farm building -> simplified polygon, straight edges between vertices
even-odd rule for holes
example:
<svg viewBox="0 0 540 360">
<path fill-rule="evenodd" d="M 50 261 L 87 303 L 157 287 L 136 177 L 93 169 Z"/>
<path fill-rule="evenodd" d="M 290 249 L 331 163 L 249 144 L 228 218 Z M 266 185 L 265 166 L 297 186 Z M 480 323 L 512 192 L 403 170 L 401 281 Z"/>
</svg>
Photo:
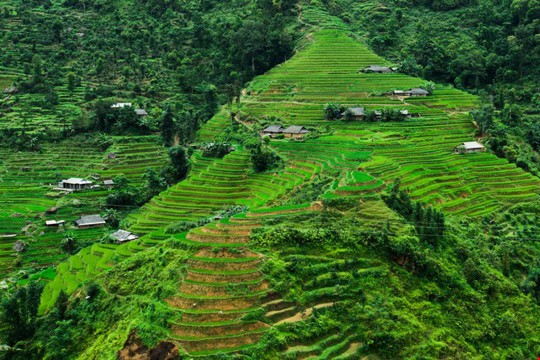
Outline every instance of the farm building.
<svg viewBox="0 0 540 360">
<path fill-rule="evenodd" d="M 127 242 L 130 241 L 135 240 L 139 238 L 140 237 L 128 231 L 124 230 L 119 230 L 111 234 L 111 237 L 115 238 L 119 243 Z"/>
<path fill-rule="evenodd" d="M 351 114 L 354 120 L 361 120 L 364 118 L 365 114 L 365 108 L 359 107 L 353 107 L 348 109 L 340 115 L 343 117 L 347 117 L 347 113 Z"/>
<path fill-rule="evenodd" d="M 412 88 L 407 91 L 407 92 L 409 95 L 410 96 L 428 96 L 430 95 L 429 92 L 424 89 L 420 88 Z"/>
<path fill-rule="evenodd" d="M 147 117 L 148 115 L 147 111 L 143 109 L 135 109 L 136 115 L 139 116 L 143 117 Z"/>
<path fill-rule="evenodd" d="M 311 132 L 302 126 L 291 126 L 286 129 L 282 130 L 285 137 L 290 138 L 294 138 L 296 139 L 301 138 L 306 134 Z"/>
<path fill-rule="evenodd" d="M 465 142 L 457 146 L 453 152 L 463 154 L 468 153 L 483 152 L 486 150 L 484 146 L 478 142 L 474 141 L 470 141 L 472 142 Z"/>
<path fill-rule="evenodd" d="M 261 131 L 261 135 L 264 136 L 268 136 L 272 137 L 278 134 L 279 134 L 283 133 L 284 129 L 282 126 L 278 125 L 271 125 Z"/>
<path fill-rule="evenodd" d="M 113 180 L 104 180 L 103 183 L 103 185 L 109 188 L 112 188 L 115 184 Z"/>
<path fill-rule="evenodd" d="M 45 220 L 45 225 L 49 227 L 54 227 L 63 226 L 65 223 L 65 221 L 63 220 L 58 221 L 54 220 L 47 220 L 46 222 Z"/>
<path fill-rule="evenodd" d="M 91 228 L 98 227 L 103 227 L 106 223 L 104 219 L 99 215 L 95 214 L 96 215 L 91 215 L 81 216 L 80 219 L 75 222 L 78 228 L 81 229 Z"/>
<path fill-rule="evenodd" d="M 423 89 L 419 88 L 412 88 L 408 90 L 394 90 L 390 93 L 386 93 L 396 96 L 430 96 L 429 92 Z"/>
<path fill-rule="evenodd" d="M 132 103 L 116 103 L 112 105 L 111 108 L 118 108 L 131 107 L 132 105 Z"/>
<path fill-rule="evenodd" d="M 414 114 L 409 112 L 409 111 L 405 109 L 406 110 L 400 110 L 400 115 L 404 116 L 406 118 L 410 118 L 414 116 L 414 117 L 418 117 L 419 115 L 418 113 L 414 113 Z"/>
<path fill-rule="evenodd" d="M 389 67 L 376 65 L 371 65 L 361 70 L 361 72 L 366 73 L 389 73 L 393 72 L 393 69 Z"/>
<path fill-rule="evenodd" d="M 69 178 L 58 183 L 58 188 L 60 189 L 71 190 L 80 190 L 92 188 L 91 187 L 93 183 L 91 181 L 80 178 Z"/>
</svg>

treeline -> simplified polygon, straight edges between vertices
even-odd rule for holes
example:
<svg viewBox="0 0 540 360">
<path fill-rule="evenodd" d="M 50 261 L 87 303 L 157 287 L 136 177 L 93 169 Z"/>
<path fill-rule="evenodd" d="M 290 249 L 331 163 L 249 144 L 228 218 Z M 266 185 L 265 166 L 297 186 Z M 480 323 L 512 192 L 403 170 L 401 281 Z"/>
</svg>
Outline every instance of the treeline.
<svg viewBox="0 0 540 360">
<path fill-rule="evenodd" d="M 391 187 L 388 195 L 384 197 L 385 202 L 390 208 L 394 210 L 415 226 L 419 238 L 433 245 L 437 245 L 443 236 L 445 228 L 445 221 L 444 214 L 430 206 L 426 207 L 422 203 L 411 200 L 407 192 L 400 189 L 400 180 L 396 179 Z"/>
<path fill-rule="evenodd" d="M 105 97 L 100 89 L 112 87 L 114 92 L 123 91 L 158 99 L 174 94 L 178 103 L 183 103 L 186 111 L 204 108 L 200 120 L 205 121 L 216 111 L 216 104 L 239 95 L 241 88 L 246 81 L 290 57 L 294 44 L 294 31 L 288 27 L 294 19 L 294 1 L 234 1 L 226 3 L 214 0 L 196 1 L 132 1 L 125 3 L 84 0 L 68 0 L 60 4 L 32 1 L 16 4 L 3 4 L 3 26 L 7 31 L 0 32 L 0 43 L 3 48 L 13 50 L 0 53 L 0 65 L 24 71 L 25 76 L 16 80 L 20 91 L 55 94 L 54 87 L 65 85 L 72 89 L 80 85 L 87 87 L 87 101 L 96 95 Z"/>
</svg>

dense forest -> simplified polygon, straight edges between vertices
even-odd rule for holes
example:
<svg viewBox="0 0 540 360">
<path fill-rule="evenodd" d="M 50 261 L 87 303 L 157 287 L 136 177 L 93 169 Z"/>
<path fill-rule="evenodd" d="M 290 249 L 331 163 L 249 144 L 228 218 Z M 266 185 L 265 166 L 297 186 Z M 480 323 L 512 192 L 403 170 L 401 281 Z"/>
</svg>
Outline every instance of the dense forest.
<svg viewBox="0 0 540 360">
<path fill-rule="evenodd" d="M 400 1 L 304 0 L 196 1 L 0 0 L 0 145 L 0 241 L 0 359 L 279 359 L 530 359 L 540 356 L 540 124 L 540 4 L 532 0 L 436 0 Z M 54 184 L 74 175 L 110 185 L 63 193 Z M 457 144 L 475 139 L 487 145 L 487 153 L 452 154 Z M 389 91 L 418 87 L 429 90 L 425 98 L 397 98 Z M 105 226 L 82 230 L 75 221 L 99 212 Z M 392 65 L 392 74 L 361 74 L 362 66 Z M 113 235 L 127 229 L 138 238 L 124 242 Z M 367 106 L 361 122 L 350 109 Z M 45 221 L 67 219 L 66 224 L 52 228 Z M 268 128 L 280 128 L 278 135 L 261 136 Z"/>
</svg>

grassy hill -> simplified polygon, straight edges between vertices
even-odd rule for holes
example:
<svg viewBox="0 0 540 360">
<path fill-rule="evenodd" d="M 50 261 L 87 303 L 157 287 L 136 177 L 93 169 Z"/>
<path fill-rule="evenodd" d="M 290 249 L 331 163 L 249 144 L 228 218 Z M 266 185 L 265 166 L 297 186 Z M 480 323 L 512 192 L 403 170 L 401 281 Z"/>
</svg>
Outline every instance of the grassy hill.
<svg viewBox="0 0 540 360">
<path fill-rule="evenodd" d="M 22 280 L 19 285 L 37 280 L 44 285 L 38 308 L 29 311 L 28 321 L 36 330 L 31 344 L 22 352 L 6 352 L 8 357 L 115 358 L 121 349 L 123 354 L 162 352 L 190 358 L 316 359 L 401 358 L 530 358 L 540 352 L 538 291 L 538 243 L 537 220 L 539 179 L 488 152 L 460 155 L 452 152 L 459 143 L 474 140 L 475 127 L 469 112 L 476 107 L 477 97 L 448 86 L 437 85 L 431 97 L 405 98 L 386 94 L 392 90 L 420 87 L 426 80 L 397 73 L 363 74 L 360 68 L 390 63 L 373 53 L 344 23 L 315 6 L 305 6 L 298 11 L 304 39 L 294 57 L 248 83 L 238 104 L 233 124 L 226 105 L 198 131 L 198 141 L 230 141 L 236 149 L 222 158 L 208 158 L 196 149 L 191 156 L 191 171 L 186 179 L 160 193 L 141 208 L 129 214 L 125 224 L 142 238 L 123 244 L 92 243 L 54 268 Z M 53 205 L 43 184 L 76 170 L 110 177 L 122 173 L 139 182 L 142 168 L 163 162 L 163 149 L 146 137 L 114 137 L 114 162 L 106 154 L 90 149 L 75 155 L 60 143 L 40 154 L 7 153 L 0 167 L 7 175 L 0 187 L 11 211 L 33 214 Z M 264 172 L 253 171 L 250 148 L 260 129 L 271 123 L 304 126 L 312 132 L 302 140 L 271 139 L 266 146 L 282 157 L 283 165 Z M 323 107 L 330 102 L 372 110 L 395 109 L 421 114 L 398 122 L 325 120 Z M 54 235 L 37 233 L 23 260 L 45 266 L 66 256 L 44 250 Z M 80 205 L 66 204 L 66 218 L 91 209 L 106 190 L 88 192 Z M 8 233 L 25 224 L 10 221 L 11 213 L 0 220 Z M 19 296 L 36 296 L 27 287 Z M 441 213 L 443 225 L 433 219 Z M 89 229 L 89 238 L 99 236 Z M 400 178 L 399 193 L 395 181 Z"/>
</svg>

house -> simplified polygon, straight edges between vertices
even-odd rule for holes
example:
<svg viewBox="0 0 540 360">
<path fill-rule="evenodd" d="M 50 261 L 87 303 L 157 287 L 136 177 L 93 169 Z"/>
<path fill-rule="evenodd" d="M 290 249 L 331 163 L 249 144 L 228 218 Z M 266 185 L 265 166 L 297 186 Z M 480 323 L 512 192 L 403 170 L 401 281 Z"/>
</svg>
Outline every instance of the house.
<svg viewBox="0 0 540 360">
<path fill-rule="evenodd" d="M 278 125 L 271 125 L 261 131 L 261 135 L 264 136 L 268 136 L 273 137 L 279 134 L 283 133 L 284 128 L 282 126 Z"/>
<path fill-rule="evenodd" d="M 348 108 L 348 109 L 340 115 L 343 117 L 347 117 L 347 113 L 349 113 L 351 117 L 352 116 L 354 120 L 361 120 L 364 118 L 365 114 L 365 108 L 357 107 Z"/>
<path fill-rule="evenodd" d="M 87 180 L 80 178 L 69 178 L 58 183 L 58 189 L 71 191 L 88 189 L 92 187 L 92 181 Z"/>
<path fill-rule="evenodd" d="M 119 230 L 111 234 L 111 237 L 115 238 L 119 243 L 127 242 L 130 241 L 135 240 L 139 238 L 139 236 L 125 230 Z"/>
<path fill-rule="evenodd" d="M 106 223 L 104 219 L 99 215 L 95 214 L 97 215 L 91 215 L 81 216 L 81 218 L 75 222 L 77 226 L 79 229 L 83 229 L 99 227 L 103 227 Z"/>
<path fill-rule="evenodd" d="M 393 95 L 398 96 L 410 96 L 410 93 L 408 91 L 400 90 L 394 90 L 390 93 Z"/>
<path fill-rule="evenodd" d="M 406 110 L 401 110 L 399 111 L 400 115 L 404 116 L 406 118 L 410 118 L 414 115 L 409 112 L 409 111 L 405 109 Z"/>
<path fill-rule="evenodd" d="M 46 222 L 45 220 L 45 225 L 49 227 L 54 227 L 63 226 L 65 223 L 65 221 L 63 220 L 58 221 L 54 220 L 47 220 Z"/>
<path fill-rule="evenodd" d="M 420 88 L 412 88 L 407 91 L 409 94 L 409 96 L 428 96 L 430 95 L 429 92 L 424 89 Z"/>
<path fill-rule="evenodd" d="M 389 73 L 393 72 L 393 69 L 389 67 L 376 65 L 371 65 L 361 70 L 361 72 L 366 73 Z"/>
<path fill-rule="evenodd" d="M 113 180 L 104 180 L 103 183 L 103 185 L 109 188 L 112 188 L 115 184 Z"/>
<path fill-rule="evenodd" d="M 485 146 L 476 141 L 473 141 L 469 142 L 465 142 L 459 145 L 455 148 L 454 153 L 458 153 L 462 154 L 471 153 L 482 152 L 486 151 Z"/>
<path fill-rule="evenodd" d="M 309 130 L 308 130 L 302 126 L 290 126 L 282 132 L 286 138 L 294 138 L 296 139 L 301 138 L 306 134 L 310 132 Z"/>
<path fill-rule="evenodd" d="M 131 107 L 132 105 L 132 103 L 116 103 L 112 105 L 111 108 L 118 108 Z"/>
<path fill-rule="evenodd" d="M 146 110 L 142 109 L 135 109 L 136 114 L 137 116 L 146 117 L 148 116 L 148 112 L 147 114 Z"/>
</svg>

